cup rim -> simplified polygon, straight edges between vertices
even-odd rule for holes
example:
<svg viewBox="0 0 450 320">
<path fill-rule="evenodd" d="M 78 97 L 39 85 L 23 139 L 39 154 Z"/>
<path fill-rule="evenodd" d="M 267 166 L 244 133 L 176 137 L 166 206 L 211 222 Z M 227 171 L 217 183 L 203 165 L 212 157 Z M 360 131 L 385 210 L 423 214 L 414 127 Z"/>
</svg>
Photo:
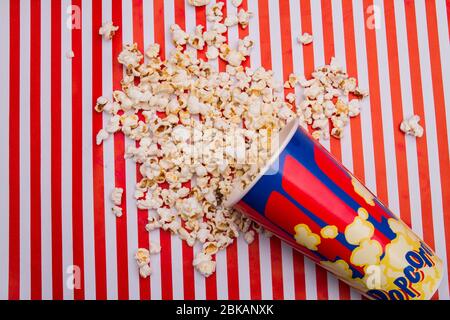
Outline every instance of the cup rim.
<svg viewBox="0 0 450 320">
<path fill-rule="evenodd" d="M 231 193 L 227 198 L 224 203 L 224 207 L 232 207 L 242 199 L 250 190 L 265 174 L 273 163 L 276 161 L 281 153 L 286 147 L 291 140 L 295 133 L 299 127 L 299 120 L 296 118 L 287 123 L 285 127 L 279 132 L 280 141 L 281 141 L 277 150 L 271 157 L 260 171 L 256 177 L 247 187 L 243 189 L 239 187 L 239 181 L 236 181 L 233 187 L 233 191 Z"/>
</svg>

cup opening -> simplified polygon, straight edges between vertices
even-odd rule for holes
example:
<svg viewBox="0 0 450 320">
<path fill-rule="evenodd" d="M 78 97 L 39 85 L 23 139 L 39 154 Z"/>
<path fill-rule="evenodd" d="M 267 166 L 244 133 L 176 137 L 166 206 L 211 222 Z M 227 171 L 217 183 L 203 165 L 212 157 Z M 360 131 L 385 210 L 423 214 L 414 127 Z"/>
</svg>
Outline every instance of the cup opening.
<svg viewBox="0 0 450 320">
<path fill-rule="evenodd" d="M 233 190 L 224 203 L 224 207 L 231 207 L 241 200 L 269 169 L 272 165 L 278 158 L 281 153 L 285 148 L 297 130 L 299 126 L 299 122 L 297 118 L 287 123 L 285 127 L 278 133 L 278 137 L 279 141 L 278 148 L 266 164 L 260 171 L 260 172 L 250 184 L 244 189 L 240 188 L 240 183 L 236 182 Z"/>
</svg>

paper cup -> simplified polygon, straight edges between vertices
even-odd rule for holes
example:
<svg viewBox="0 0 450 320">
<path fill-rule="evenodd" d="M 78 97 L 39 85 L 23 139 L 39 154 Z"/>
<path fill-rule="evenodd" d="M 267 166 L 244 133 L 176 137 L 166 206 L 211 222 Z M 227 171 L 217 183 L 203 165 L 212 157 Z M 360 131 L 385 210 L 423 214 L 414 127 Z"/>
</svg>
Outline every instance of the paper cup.
<svg viewBox="0 0 450 320">
<path fill-rule="evenodd" d="M 304 130 L 298 126 L 298 120 L 289 123 L 280 133 L 278 150 L 260 174 L 244 191 L 237 186 L 225 203 L 229 206 L 233 206 L 259 223 L 268 230 L 366 296 L 373 299 L 405 300 L 410 299 L 430 299 L 438 287 L 442 276 L 443 263 L 433 251 L 385 206 L 357 179 L 325 149 Z"/>
</svg>

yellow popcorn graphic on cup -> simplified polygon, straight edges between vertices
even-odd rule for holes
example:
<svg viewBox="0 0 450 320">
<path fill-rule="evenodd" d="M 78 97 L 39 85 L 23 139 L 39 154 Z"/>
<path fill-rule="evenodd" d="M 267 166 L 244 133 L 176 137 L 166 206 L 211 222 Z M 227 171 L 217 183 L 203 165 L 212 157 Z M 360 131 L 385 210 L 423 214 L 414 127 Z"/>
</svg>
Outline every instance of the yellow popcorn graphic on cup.
<svg viewBox="0 0 450 320">
<path fill-rule="evenodd" d="M 320 233 L 323 239 L 324 238 L 329 239 L 333 239 L 337 237 L 338 233 L 338 231 L 337 227 L 333 225 L 328 225 L 330 226 L 326 226 L 321 229 Z"/>
<path fill-rule="evenodd" d="M 320 236 L 312 232 L 308 225 L 304 224 L 299 224 L 294 227 L 295 233 L 295 240 L 301 245 L 313 251 L 317 251 L 318 250 L 317 246 L 320 244 L 321 240 L 320 241 Z"/>
<path fill-rule="evenodd" d="M 374 226 L 369 222 L 359 216 L 356 216 L 351 224 L 347 225 L 344 232 L 347 242 L 354 245 L 357 245 L 364 240 L 369 239 L 373 236 L 374 232 Z"/>
<path fill-rule="evenodd" d="M 351 257 L 350 256 L 351 263 L 357 266 L 363 266 L 378 265 L 380 256 L 382 255 L 382 248 L 379 242 L 375 240 L 365 240 L 361 242 L 360 246 L 353 250 Z"/>
</svg>

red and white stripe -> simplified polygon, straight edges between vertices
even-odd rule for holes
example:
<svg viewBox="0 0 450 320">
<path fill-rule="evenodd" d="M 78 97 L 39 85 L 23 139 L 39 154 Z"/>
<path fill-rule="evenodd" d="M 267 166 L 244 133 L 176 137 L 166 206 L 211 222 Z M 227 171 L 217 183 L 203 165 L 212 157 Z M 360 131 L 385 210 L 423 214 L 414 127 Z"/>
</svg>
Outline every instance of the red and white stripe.
<svg viewBox="0 0 450 320">
<path fill-rule="evenodd" d="M 149 235 L 144 229 L 148 212 L 136 209 L 132 196 L 135 184 L 140 178 L 136 165 L 123 159 L 123 151 L 130 142 L 120 136 L 108 140 L 101 146 L 95 146 L 95 134 L 107 122 L 106 117 L 92 111 L 97 96 L 110 96 L 113 89 L 118 87 L 123 72 L 115 60 L 124 43 L 136 42 L 142 51 L 154 42 L 160 43 L 164 55 L 174 48 L 167 28 L 175 22 L 191 32 L 199 22 L 208 28 L 204 8 L 193 8 L 184 0 L 6 0 L 0 2 L 0 42 L 10 45 L 0 53 L 0 95 L 3 99 L 0 121 L 0 178 L 9 183 L 0 185 L 0 299 L 361 299 L 359 294 L 276 239 L 258 236 L 250 246 L 241 238 L 232 246 L 217 255 L 217 273 L 206 280 L 193 269 L 191 259 L 200 247 L 192 249 L 166 232 L 154 231 Z M 316 67 L 328 62 L 333 55 L 371 94 L 364 102 L 361 117 L 352 120 L 343 141 L 325 141 L 325 146 L 363 181 L 433 247 L 447 265 L 450 260 L 450 187 L 447 182 L 450 177 L 449 145 L 450 133 L 450 44 L 449 1 L 445 0 L 427 1 L 364 0 L 244 0 L 243 5 L 255 14 L 248 29 L 230 28 L 227 36 L 231 46 L 235 46 L 238 39 L 248 35 L 257 42 L 246 66 L 272 68 L 278 79 L 285 79 L 291 72 L 308 74 Z M 148 246 L 152 241 L 160 242 L 163 248 L 161 255 L 151 256 L 153 274 L 150 279 L 139 279 L 133 256 L 136 248 Z M 426 135 L 420 139 L 405 137 L 398 129 L 401 119 L 419 113 Z M 116 186 L 125 189 L 124 216 L 118 220 L 111 212 L 110 192 Z M 98 34 L 98 29 L 105 20 L 112 20 L 121 27 L 112 41 L 105 41 Z M 81 10 L 81 30 L 67 27 L 71 4 Z M 378 8 L 380 28 L 367 28 L 371 4 Z M 81 275 L 81 287 L 73 290 L 68 284 L 72 264 Z M 300 46 L 295 39 L 302 31 L 314 34 L 314 43 L 308 46 Z M 449 277 L 447 272 L 435 298 L 449 299 Z M 215 0 L 226 2 L 224 13 L 238 13 L 230 0 Z M 216 68 L 224 70 L 223 62 L 211 61 Z M 73 59 L 65 58 L 70 49 L 76 54 Z M 296 90 L 297 97 L 301 98 L 301 90 Z"/>
</svg>

